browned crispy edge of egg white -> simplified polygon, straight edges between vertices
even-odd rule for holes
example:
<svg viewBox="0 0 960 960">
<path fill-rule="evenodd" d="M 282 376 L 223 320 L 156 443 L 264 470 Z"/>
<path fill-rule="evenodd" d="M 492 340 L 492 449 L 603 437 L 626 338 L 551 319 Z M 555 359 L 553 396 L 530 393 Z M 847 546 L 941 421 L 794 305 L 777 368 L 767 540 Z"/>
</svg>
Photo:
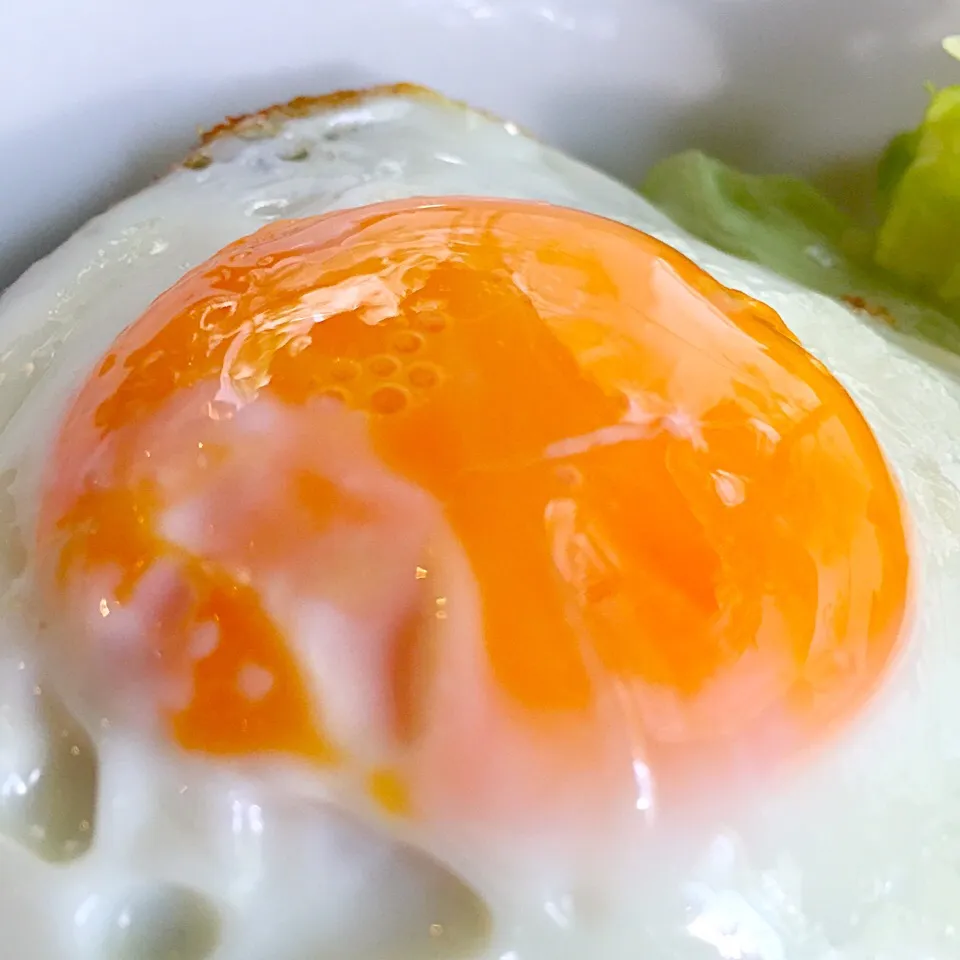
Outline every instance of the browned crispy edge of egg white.
<svg viewBox="0 0 960 960">
<path fill-rule="evenodd" d="M 388 97 L 406 97 L 426 100 L 442 106 L 483 116 L 497 124 L 505 124 L 504 119 L 487 110 L 476 108 L 465 102 L 449 98 L 434 90 L 417 84 L 402 82 L 352 90 L 340 90 L 317 96 L 299 96 L 286 103 L 275 104 L 251 113 L 228 117 L 219 124 L 200 133 L 199 144 L 182 162 L 183 167 L 198 170 L 210 165 L 214 159 L 203 149 L 218 139 L 231 136 L 247 140 L 270 139 L 279 133 L 287 120 L 306 117 L 373 99 Z M 514 124 L 525 135 L 532 136 L 529 132 Z"/>
</svg>

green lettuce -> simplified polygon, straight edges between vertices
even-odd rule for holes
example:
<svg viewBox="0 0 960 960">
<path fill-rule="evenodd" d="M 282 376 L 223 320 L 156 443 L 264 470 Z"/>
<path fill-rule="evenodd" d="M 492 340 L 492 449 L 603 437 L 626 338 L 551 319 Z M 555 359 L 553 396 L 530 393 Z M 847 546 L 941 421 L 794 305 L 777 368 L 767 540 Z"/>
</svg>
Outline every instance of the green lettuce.
<svg viewBox="0 0 960 960">
<path fill-rule="evenodd" d="M 889 212 L 896 188 L 916 156 L 922 131 L 918 129 L 900 134 L 894 137 L 881 157 L 877 172 L 878 205 L 884 216 Z"/>
<path fill-rule="evenodd" d="M 920 128 L 895 139 L 881 161 L 881 199 L 885 207 L 885 216 L 876 239 L 875 259 L 878 264 L 914 288 L 949 305 L 960 304 L 960 86 L 935 91 Z"/>
<path fill-rule="evenodd" d="M 762 265 L 805 286 L 838 298 L 876 287 L 878 276 L 871 262 L 872 237 L 803 180 L 782 176 L 761 176 L 745 174 L 699 152 L 690 150 L 663 161 L 651 170 L 641 188 L 642 193 L 681 227 L 721 250 Z"/>
<path fill-rule="evenodd" d="M 682 228 L 720 250 L 761 265 L 801 285 L 842 300 L 905 332 L 921 337 L 960 355 L 960 300 L 949 300 L 921 289 L 913 277 L 878 261 L 878 235 L 859 225 L 806 182 L 792 177 L 747 175 L 699 152 L 690 151 L 673 156 L 651 169 L 640 191 Z M 891 212 L 883 223 L 886 228 L 902 199 L 901 189 L 911 167 L 910 141 L 905 139 L 884 154 Z M 960 264 L 960 245 L 955 251 Z"/>
<path fill-rule="evenodd" d="M 893 138 L 878 161 L 874 205 L 881 218 L 876 229 L 855 222 L 804 180 L 785 176 L 759 176 L 742 173 L 697 151 L 682 152 L 655 166 L 640 191 L 687 231 L 722 250 L 760 264 L 800 284 L 854 304 L 898 326 L 960 353 L 960 85 L 931 90 L 931 100 L 920 125 Z M 960 60 L 960 36 L 945 39 L 944 50 Z"/>
</svg>

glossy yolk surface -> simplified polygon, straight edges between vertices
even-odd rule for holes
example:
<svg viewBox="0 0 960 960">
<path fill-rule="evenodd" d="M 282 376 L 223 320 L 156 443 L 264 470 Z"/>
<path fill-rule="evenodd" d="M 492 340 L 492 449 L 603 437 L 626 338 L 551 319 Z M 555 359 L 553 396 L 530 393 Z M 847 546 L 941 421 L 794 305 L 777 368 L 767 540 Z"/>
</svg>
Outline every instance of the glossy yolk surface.
<svg viewBox="0 0 960 960">
<path fill-rule="evenodd" d="M 650 743 L 729 742 L 782 753 L 814 739 L 868 696 L 896 644 L 905 614 L 909 565 L 897 492 L 870 430 L 844 390 L 798 343 L 770 309 L 718 284 L 675 251 L 636 230 L 577 212 L 515 201 L 453 200 L 397 202 L 271 226 L 227 248 L 165 293 L 118 340 L 70 407 L 50 464 L 38 532 L 53 592 L 78 628 L 70 636 L 88 659 L 115 643 L 117 613 L 137 612 L 121 655 L 105 662 L 108 674 L 158 677 L 179 695 L 148 704 L 185 748 L 233 755 L 274 749 L 334 761 L 346 748 L 329 727 L 307 661 L 284 612 L 318 598 L 370 624 L 367 672 L 383 673 L 373 701 L 388 701 L 392 734 L 409 749 L 432 723 L 431 674 L 418 659 L 427 609 L 446 615 L 426 576 L 434 523 L 448 527 L 466 558 L 479 601 L 481 650 L 499 706 L 517 725 L 548 730 L 553 718 L 587 715 L 611 684 L 630 702 Z M 448 648 L 462 642 L 451 618 L 441 640 Z"/>
</svg>

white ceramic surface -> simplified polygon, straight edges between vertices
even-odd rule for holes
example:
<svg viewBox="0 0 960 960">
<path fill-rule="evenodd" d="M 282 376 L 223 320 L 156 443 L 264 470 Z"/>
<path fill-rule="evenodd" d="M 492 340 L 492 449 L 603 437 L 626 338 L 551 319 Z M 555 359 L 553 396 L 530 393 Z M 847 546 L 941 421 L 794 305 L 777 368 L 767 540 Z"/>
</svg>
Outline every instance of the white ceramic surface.
<svg viewBox="0 0 960 960">
<path fill-rule="evenodd" d="M 635 180 L 650 161 L 680 146 L 699 145 L 750 168 L 817 171 L 868 155 L 892 131 L 914 119 L 923 103 L 923 81 L 960 79 L 960 68 L 939 53 L 939 38 L 960 28 L 959 0 L 352 0 L 86 0 L 0 0 L 0 197 L 0 287 L 95 211 L 145 182 L 186 149 L 199 125 L 296 95 L 387 80 L 412 79 L 510 116 L 590 162 Z"/>
</svg>

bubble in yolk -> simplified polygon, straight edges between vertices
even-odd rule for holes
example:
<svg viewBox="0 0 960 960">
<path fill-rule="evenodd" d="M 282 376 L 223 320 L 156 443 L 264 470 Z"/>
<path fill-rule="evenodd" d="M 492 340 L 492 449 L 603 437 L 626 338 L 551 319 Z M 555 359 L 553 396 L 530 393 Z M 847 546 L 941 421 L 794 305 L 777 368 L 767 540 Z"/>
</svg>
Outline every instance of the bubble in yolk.
<svg viewBox="0 0 960 960">
<path fill-rule="evenodd" d="M 184 748 L 222 754 L 282 751 L 333 761 L 350 753 L 323 692 L 368 685 L 361 712 L 384 710 L 394 756 L 411 756 L 437 726 L 453 730 L 472 698 L 438 694 L 443 666 L 470 634 L 432 578 L 444 557 L 433 548 L 442 527 L 465 556 L 477 602 L 486 716 L 507 716 L 486 746 L 451 743 L 445 756 L 499 752 L 503 730 L 566 730 L 613 691 L 653 752 L 697 746 L 782 755 L 816 738 L 868 697 L 896 645 L 906 613 L 908 562 L 898 495 L 875 439 L 849 396 L 767 307 L 719 284 L 674 250 L 627 226 L 575 211 L 509 200 L 400 201 L 269 226 L 223 250 L 164 294 L 118 339 L 66 415 L 48 473 L 38 530 L 53 595 L 71 619 L 75 646 L 119 686 L 134 676 L 157 684 L 140 709 L 157 715 Z M 316 684 L 317 662 L 335 672 L 352 656 L 357 668 Z M 338 616 L 363 628 L 343 636 L 326 629 Z M 400 780 L 374 772 L 402 808 Z"/>
</svg>

